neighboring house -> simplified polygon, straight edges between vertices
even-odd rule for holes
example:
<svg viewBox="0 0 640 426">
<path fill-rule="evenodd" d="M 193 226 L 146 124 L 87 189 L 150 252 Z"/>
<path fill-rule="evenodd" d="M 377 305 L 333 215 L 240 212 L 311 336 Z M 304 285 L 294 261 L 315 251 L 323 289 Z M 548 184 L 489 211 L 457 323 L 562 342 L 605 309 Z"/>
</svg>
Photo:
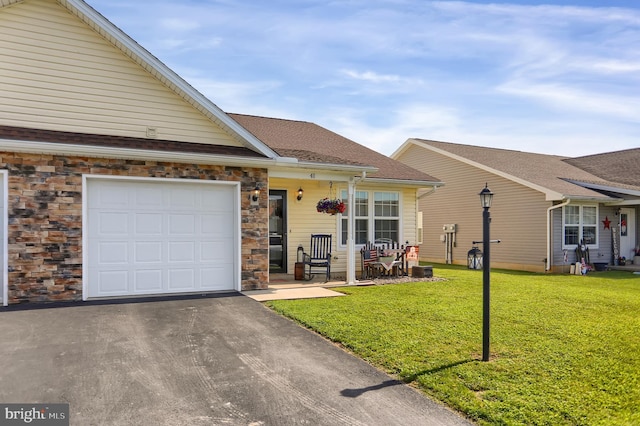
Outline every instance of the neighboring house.
<svg viewBox="0 0 640 426">
<path fill-rule="evenodd" d="M 415 139 L 408 139 L 391 157 L 420 170 L 428 170 L 444 182 L 443 188 L 423 194 L 419 205 L 424 217 L 423 245 L 420 252 L 421 260 L 466 264 L 468 253 L 476 241 L 482 241 L 482 210 L 478 194 L 486 184 L 495 195 L 491 209 L 491 238 L 502 240 L 491 247 L 491 267 L 536 271 L 569 271 L 569 265 L 576 261 L 576 248 L 582 240 L 589 249 L 590 261 L 614 264 L 617 257 L 633 257 L 633 250 L 640 241 L 638 230 L 640 203 L 640 148 L 631 150 L 574 158 Z"/>
<path fill-rule="evenodd" d="M 82 0 L 0 0 L 0 239 L 0 298 L 3 304 L 79 300 L 131 296 L 256 289 L 268 287 L 270 268 L 292 273 L 298 243 L 307 247 L 311 232 L 335 234 L 333 271 L 355 282 L 357 242 L 382 235 L 414 243 L 416 239 L 417 190 L 439 184 L 437 180 L 310 123 L 226 114 Z M 315 201 L 331 192 L 340 196 L 350 190 L 358 208 L 348 214 L 332 216 L 315 213 Z M 279 249 L 282 262 L 269 265 L 269 236 L 278 217 L 286 220 Z M 286 215 L 269 215 L 270 208 L 279 202 Z M 358 226 L 355 232 L 346 232 L 348 223 Z M 304 189 L 302 200 L 296 200 L 298 188 Z"/>
</svg>

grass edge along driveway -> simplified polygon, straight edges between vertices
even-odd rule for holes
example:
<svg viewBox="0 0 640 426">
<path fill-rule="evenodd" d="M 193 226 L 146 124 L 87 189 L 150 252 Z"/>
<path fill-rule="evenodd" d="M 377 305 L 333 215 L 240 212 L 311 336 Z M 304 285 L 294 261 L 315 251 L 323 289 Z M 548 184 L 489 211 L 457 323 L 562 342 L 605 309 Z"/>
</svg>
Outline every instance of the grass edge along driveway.
<svg viewBox="0 0 640 426">
<path fill-rule="evenodd" d="M 361 358 L 409 383 L 480 424 L 573 425 L 640 425 L 640 276 L 625 272 L 599 272 L 583 276 L 540 274 L 495 270 L 491 274 L 491 362 L 481 362 L 482 340 L 482 272 L 449 265 L 435 265 L 434 273 L 446 281 L 398 284 L 381 286 L 335 288 L 351 297 L 276 301 L 266 303 L 271 308 L 340 344 Z"/>
</svg>

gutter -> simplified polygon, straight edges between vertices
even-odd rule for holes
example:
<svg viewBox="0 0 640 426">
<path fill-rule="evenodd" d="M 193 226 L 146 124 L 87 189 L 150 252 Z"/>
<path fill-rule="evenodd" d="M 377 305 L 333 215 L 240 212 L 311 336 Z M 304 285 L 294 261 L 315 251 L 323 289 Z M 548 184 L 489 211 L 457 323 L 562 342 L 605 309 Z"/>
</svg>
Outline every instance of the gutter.
<svg viewBox="0 0 640 426">
<path fill-rule="evenodd" d="M 551 267 L 551 231 L 550 214 L 552 210 L 568 205 L 571 201 L 571 199 L 567 199 L 566 201 L 560 204 L 552 206 L 547 209 L 547 216 L 546 220 L 547 228 L 547 259 L 545 271 L 549 271 Z"/>
</svg>

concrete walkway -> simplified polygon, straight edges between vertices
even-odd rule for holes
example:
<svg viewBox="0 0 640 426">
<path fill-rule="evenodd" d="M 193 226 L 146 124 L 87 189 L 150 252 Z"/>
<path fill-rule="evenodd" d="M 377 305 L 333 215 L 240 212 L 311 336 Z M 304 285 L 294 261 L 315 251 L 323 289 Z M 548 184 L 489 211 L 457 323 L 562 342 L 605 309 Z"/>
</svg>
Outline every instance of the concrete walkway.
<svg viewBox="0 0 640 426">
<path fill-rule="evenodd" d="M 289 288 L 271 288 L 271 285 L 270 288 L 266 290 L 256 290 L 243 292 L 243 294 L 257 301 L 266 301 L 275 300 L 316 298 L 345 296 L 346 295 L 326 288 L 313 286 Z"/>
<path fill-rule="evenodd" d="M 311 332 L 276 314 L 254 300 L 236 293 L 204 298 L 189 298 L 105 304 L 82 304 L 64 307 L 26 310 L 0 309 L 0 333 L 3 337 L 0 347 L 0 400 L 4 403 L 70 403 L 71 425 L 333 425 L 470 425 L 465 419 Z"/>
</svg>

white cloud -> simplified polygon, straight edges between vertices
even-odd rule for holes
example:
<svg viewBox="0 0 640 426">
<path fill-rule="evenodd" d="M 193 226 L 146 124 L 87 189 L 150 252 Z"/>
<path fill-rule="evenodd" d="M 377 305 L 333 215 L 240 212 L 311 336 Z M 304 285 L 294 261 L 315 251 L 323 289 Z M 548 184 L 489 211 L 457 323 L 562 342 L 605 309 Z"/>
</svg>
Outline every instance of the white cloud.
<svg viewBox="0 0 640 426">
<path fill-rule="evenodd" d="M 160 20 L 160 25 L 164 30 L 174 32 L 187 32 L 195 30 L 200 28 L 200 24 L 194 20 L 190 19 L 169 18 L 165 18 Z"/>
<path fill-rule="evenodd" d="M 400 76 L 396 75 L 384 75 L 369 71 L 362 72 L 358 72 L 353 70 L 342 70 L 343 74 L 353 79 L 358 80 L 362 80 L 367 82 L 376 83 L 396 83 L 402 80 Z"/>
<path fill-rule="evenodd" d="M 498 87 L 499 91 L 542 101 L 546 103 L 553 108 L 561 108 L 568 111 L 581 111 L 602 116 L 610 116 L 634 121 L 640 124 L 640 97 L 620 96 L 600 93 L 593 91 L 581 90 L 557 84 L 534 84 L 530 82 L 521 82 L 513 81 Z"/>
</svg>

